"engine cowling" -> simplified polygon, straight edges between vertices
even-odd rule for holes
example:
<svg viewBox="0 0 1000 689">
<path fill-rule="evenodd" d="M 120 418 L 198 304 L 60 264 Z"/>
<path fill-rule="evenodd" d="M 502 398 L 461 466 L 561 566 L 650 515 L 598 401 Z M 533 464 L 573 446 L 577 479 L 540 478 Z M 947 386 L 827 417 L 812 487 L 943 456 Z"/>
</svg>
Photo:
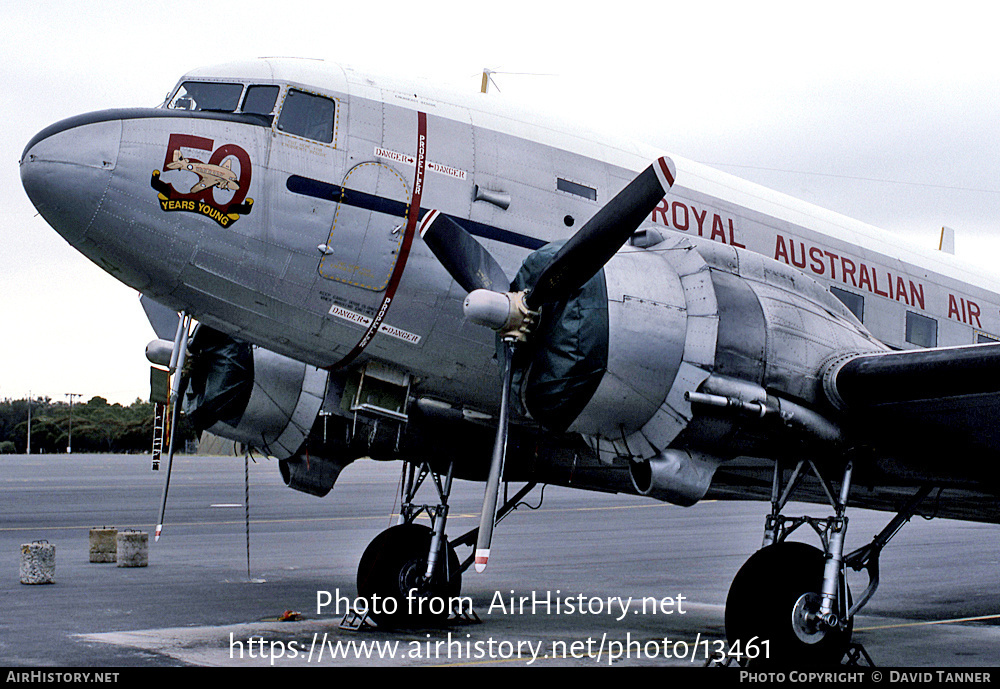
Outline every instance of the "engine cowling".
<svg viewBox="0 0 1000 689">
<path fill-rule="evenodd" d="M 279 468 L 286 485 L 301 491 L 320 496 L 327 494 L 344 466 L 354 459 L 333 443 L 307 447 L 307 441 L 314 430 L 325 398 L 329 377 L 328 372 L 265 349 L 248 344 L 204 325 L 199 325 L 189 345 L 190 367 L 183 405 L 184 412 L 198 431 L 205 431 L 255 448 L 279 460 Z"/>
<path fill-rule="evenodd" d="M 607 466 L 629 459 L 636 491 L 685 505 L 703 496 L 719 463 L 736 455 L 774 456 L 775 448 L 793 432 L 822 444 L 838 432 L 817 410 L 826 405 L 821 382 L 824 363 L 844 352 L 879 351 L 883 348 L 821 284 L 790 267 L 752 252 L 680 235 L 670 235 L 648 248 L 631 247 L 617 253 L 597 276 L 553 315 L 542 313 L 534 345 L 521 365 L 520 397 L 528 413 L 544 427 L 582 434 Z M 551 413 L 559 397 L 575 397 L 570 421 Z M 746 422 L 749 410 L 759 410 L 759 418 L 778 419 L 779 432 Z M 528 259 L 514 285 L 530 285 L 532 258 Z M 587 365 L 574 369 L 564 364 L 574 357 Z M 720 411 L 718 405 L 731 403 L 732 412 Z"/>
<path fill-rule="evenodd" d="M 695 388 L 708 377 L 714 363 L 718 326 L 718 304 L 706 263 L 690 243 L 683 243 L 669 257 L 660 251 L 624 250 L 615 255 L 594 278 L 563 304 L 543 308 L 537 331 L 518 368 L 527 372 L 520 383 L 520 398 L 533 418 L 549 429 L 581 433 L 614 455 L 649 459 L 668 446 L 690 420 L 690 409 L 683 397 L 684 391 Z M 530 256 L 513 282 L 513 290 L 531 285 L 538 266 L 544 266 L 555 245 Z M 603 447 L 608 439 L 615 447 Z"/>
<path fill-rule="evenodd" d="M 265 349 L 254 346 L 202 325 L 194 335 L 189 346 L 191 366 L 183 410 L 197 430 L 210 432 L 259 449 L 279 459 L 287 459 L 299 450 L 309 434 L 322 406 L 329 374 L 325 371 Z"/>
</svg>

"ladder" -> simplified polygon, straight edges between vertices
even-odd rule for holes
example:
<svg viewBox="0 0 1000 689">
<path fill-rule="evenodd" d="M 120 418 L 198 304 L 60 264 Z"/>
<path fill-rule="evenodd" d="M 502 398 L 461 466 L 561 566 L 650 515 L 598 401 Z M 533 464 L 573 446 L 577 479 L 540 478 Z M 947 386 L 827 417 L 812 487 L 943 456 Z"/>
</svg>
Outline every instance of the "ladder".
<svg viewBox="0 0 1000 689">
<path fill-rule="evenodd" d="M 160 459 L 164 449 L 164 440 L 168 437 L 169 429 L 169 420 L 168 407 L 169 405 L 158 402 L 154 404 L 154 416 L 152 450 L 152 464 L 151 471 L 159 471 Z"/>
</svg>

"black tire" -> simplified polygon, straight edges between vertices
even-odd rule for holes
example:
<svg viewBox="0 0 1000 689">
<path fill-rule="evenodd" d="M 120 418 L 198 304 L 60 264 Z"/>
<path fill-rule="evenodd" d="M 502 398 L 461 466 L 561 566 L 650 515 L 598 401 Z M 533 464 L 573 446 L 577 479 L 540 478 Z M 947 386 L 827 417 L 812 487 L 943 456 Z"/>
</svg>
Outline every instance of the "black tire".
<svg viewBox="0 0 1000 689">
<path fill-rule="evenodd" d="M 795 542 L 782 542 L 762 548 L 747 560 L 734 579 L 727 598 L 725 618 L 727 638 L 732 646 L 739 643 L 738 651 L 747 654 L 747 664 L 753 666 L 832 666 L 841 662 L 850 643 L 854 620 L 849 620 L 846 628 L 812 633 L 806 641 L 796 633 L 793 617 L 797 602 L 808 593 L 817 595 L 821 589 L 825 559 L 824 552 L 807 544 Z"/>
<path fill-rule="evenodd" d="M 444 623 L 449 615 L 449 601 L 459 595 L 461 590 L 461 572 L 456 552 L 446 543 L 442 546 L 448 553 L 447 561 L 440 561 L 434 582 L 423 582 L 433 532 L 427 527 L 410 523 L 394 526 L 378 534 L 367 547 L 359 563 L 357 578 L 358 595 L 368 601 L 369 614 L 380 627 L 403 628 Z"/>
</svg>

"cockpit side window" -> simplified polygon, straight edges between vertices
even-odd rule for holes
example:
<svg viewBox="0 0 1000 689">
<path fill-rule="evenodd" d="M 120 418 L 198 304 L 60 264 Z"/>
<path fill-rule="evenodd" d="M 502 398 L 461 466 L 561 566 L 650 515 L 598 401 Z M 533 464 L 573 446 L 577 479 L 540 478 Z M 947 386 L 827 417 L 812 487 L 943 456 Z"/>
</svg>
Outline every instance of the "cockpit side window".
<svg viewBox="0 0 1000 689">
<path fill-rule="evenodd" d="M 274 109 L 275 104 L 279 91 L 279 87 L 275 85 L 252 85 L 247 88 L 241 111 L 245 113 L 264 115 L 271 115 Z"/>
<path fill-rule="evenodd" d="M 228 112 L 235 112 L 239 104 L 244 85 L 237 83 L 203 82 L 188 81 L 182 84 L 170 102 L 167 108 L 197 111 Z"/>
<path fill-rule="evenodd" d="M 336 104 L 333 99 L 290 88 L 282 105 L 277 127 L 282 132 L 326 143 L 332 143 L 334 139 Z"/>
</svg>

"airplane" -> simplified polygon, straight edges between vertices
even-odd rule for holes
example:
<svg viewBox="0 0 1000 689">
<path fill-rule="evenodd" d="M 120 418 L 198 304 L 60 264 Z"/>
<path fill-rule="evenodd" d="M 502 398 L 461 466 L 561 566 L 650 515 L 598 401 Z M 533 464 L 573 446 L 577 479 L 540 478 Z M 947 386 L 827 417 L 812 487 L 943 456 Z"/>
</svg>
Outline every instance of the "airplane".
<svg viewBox="0 0 1000 689">
<path fill-rule="evenodd" d="M 921 508 L 941 517 L 998 523 L 1000 283 L 943 252 L 914 249 L 894 235 L 664 152 L 515 111 L 489 95 L 450 93 L 427 84 L 375 76 L 318 60 L 262 59 L 198 69 L 184 75 L 161 106 L 87 113 L 50 125 L 29 141 L 19 162 L 23 187 L 43 218 L 75 248 L 137 293 L 158 337 L 148 350 L 151 360 L 173 372 L 170 395 L 195 427 L 273 456 L 288 487 L 318 496 L 328 495 L 343 468 L 359 457 L 403 461 L 401 522 L 376 536 L 360 559 L 357 586 L 376 624 L 391 627 L 428 622 L 402 605 L 411 590 L 430 601 L 456 597 L 467 569 L 487 570 L 495 525 L 538 483 L 632 494 L 687 507 L 707 498 L 769 501 L 760 547 L 735 576 L 726 603 L 726 633 L 734 660 L 832 664 L 851 659 L 853 622 L 879 586 L 881 550 Z M 448 539 L 448 496 L 454 479 L 486 482 L 479 529 Z M 895 513 L 871 543 L 847 553 L 848 505 Z M 228 169 L 227 183 L 189 185 L 182 160 Z M 831 517 L 788 514 L 792 500 L 829 505 Z M 868 586 L 856 596 L 847 585 L 847 571 L 867 571 Z M 819 548 L 788 538 L 801 527 L 818 537 Z M 424 483 L 436 492 L 436 504 L 416 497 Z M 501 489 L 522 482 L 514 496 L 501 500 Z"/>
<path fill-rule="evenodd" d="M 200 178 L 191 188 L 188 193 L 193 194 L 213 186 L 217 187 L 222 190 L 233 191 L 238 191 L 239 186 L 235 181 L 236 177 L 232 170 L 232 159 L 227 159 L 220 165 L 208 165 L 195 160 L 182 157 L 180 150 L 174 150 L 173 161 L 166 166 L 170 170 L 181 169 L 195 173 Z"/>
</svg>

